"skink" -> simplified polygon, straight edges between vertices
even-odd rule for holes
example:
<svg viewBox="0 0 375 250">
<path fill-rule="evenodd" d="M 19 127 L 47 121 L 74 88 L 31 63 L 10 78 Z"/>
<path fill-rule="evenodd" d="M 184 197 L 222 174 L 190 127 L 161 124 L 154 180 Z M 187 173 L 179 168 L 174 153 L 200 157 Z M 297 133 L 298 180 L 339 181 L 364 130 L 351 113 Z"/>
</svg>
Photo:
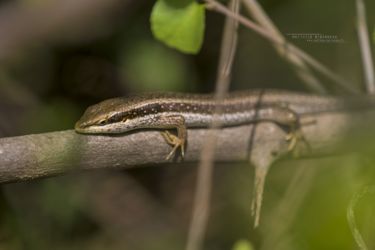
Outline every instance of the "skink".
<svg viewBox="0 0 375 250">
<path fill-rule="evenodd" d="M 219 111 L 215 117 L 223 127 L 265 121 L 270 121 L 282 126 L 287 126 L 290 130 L 292 136 L 300 126 L 299 121 L 300 116 L 307 114 L 362 108 L 375 107 L 375 99 L 369 97 L 351 98 L 341 98 L 329 96 L 319 96 L 279 90 L 252 90 L 231 93 L 227 94 L 221 101 L 215 101 L 212 95 L 196 94 L 162 93 L 150 93 L 106 100 L 88 108 L 80 119 L 75 125 L 75 129 L 78 133 L 91 134 L 104 134 L 123 133 L 137 129 L 177 129 L 177 136 L 165 130 L 162 134 L 168 144 L 174 146 L 167 159 L 171 158 L 179 147 L 183 158 L 184 148 L 187 136 L 187 128 L 202 127 L 208 127 L 214 118 L 214 111 Z M 292 149 L 296 143 L 296 139 L 292 139 L 290 144 Z"/>
</svg>

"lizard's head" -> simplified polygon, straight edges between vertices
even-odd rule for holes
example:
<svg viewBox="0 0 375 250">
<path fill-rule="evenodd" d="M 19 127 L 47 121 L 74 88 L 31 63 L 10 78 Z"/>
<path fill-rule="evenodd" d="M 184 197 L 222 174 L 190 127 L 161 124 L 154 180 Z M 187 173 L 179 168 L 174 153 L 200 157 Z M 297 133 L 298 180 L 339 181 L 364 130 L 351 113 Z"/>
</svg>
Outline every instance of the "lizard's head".
<svg viewBox="0 0 375 250">
<path fill-rule="evenodd" d="M 126 123 L 128 122 L 128 118 L 126 110 L 124 110 L 124 104 L 123 99 L 119 98 L 114 98 L 99 103 L 92 106 L 88 107 L 81 118 L 76 122 L 75 126 L 75 130 L 80 133 L 118 133 L 125 132 L 132 129 Z"/>
<path fill-rule="evenodd" d="M 128 98 L 113 98 L 99 103 L 88 108 L 80 119 L 75 125 L 75 130 L 80 133 L 88 133 L 97 134 L 101 133 L 105 134 L 112 133 L 123 133 L 131 130 L 143 128 L 152 128 L 155 124 L 153 123 L 157 116 L 163 113 L 163 107 L 160 100 L 161 94 L 157 93 L 147 93 L 126 97 Z M 163 100 L 167 99 L 168 95 L 162 94 Z M 175 94 L 170 96 L 173 100 Z"/>
</svg>

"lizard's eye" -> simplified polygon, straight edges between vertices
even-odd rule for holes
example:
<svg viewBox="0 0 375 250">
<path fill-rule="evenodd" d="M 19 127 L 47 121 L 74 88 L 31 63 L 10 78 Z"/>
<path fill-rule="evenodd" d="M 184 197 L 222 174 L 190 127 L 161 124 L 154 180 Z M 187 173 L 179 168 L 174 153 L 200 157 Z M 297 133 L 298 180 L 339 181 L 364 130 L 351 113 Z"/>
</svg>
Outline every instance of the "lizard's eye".
<svg viewBox="0 0 375 250">
<path fill-rule="evenodd" d="M 99 121 L 98 124 L 99 125 L 105 125 L 107 121 L 104 119 L 103 119 Z"/>
</svg>

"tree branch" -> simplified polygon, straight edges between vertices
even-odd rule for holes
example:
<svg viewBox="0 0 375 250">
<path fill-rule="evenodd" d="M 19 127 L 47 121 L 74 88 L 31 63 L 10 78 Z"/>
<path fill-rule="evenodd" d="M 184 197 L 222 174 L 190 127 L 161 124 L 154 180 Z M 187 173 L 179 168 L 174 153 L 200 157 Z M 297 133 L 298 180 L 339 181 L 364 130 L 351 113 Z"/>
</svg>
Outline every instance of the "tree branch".
<svg viewBox="0 0 375 250">
<path fill-rule="evenodd" d="M 25 180 L 56 175 L 78 170 L 86 170 L 115 168 L 128 169 L 149 164 L 167 163 L 166 156 L 170 150 L 170 146 L 166 144 L 158 131 L 140 131 L 118 136 L 96 135 L 83 135 L 77 134 L 72 130 L 5 138 L 0 138 L 0 183 Z M 302 130 L 312 149 L 302 149 L 299 157 L 306 157 L 326 155 L 358 150 L 358 146 L 375 141 L 375 109 L 353 113 L 329 113 L 307 116 L 302 118 L 302 123 L 311 123 L 303 126 Z M 252 162 L 266 161 L 268 157 L 274 157 L 276 152 L 280 155 L 285 155 L 288 144 L 285 140 L 285 131 L 274 124 L 269 122 L 264 122 L 257 125 L 248 125 L 226 128 L 219 131 L 215 155 L 215 161 L 220 162 L 245 161 L 250 158 Z M 193 129 L 188 132 L 188 144 L 184 162 L 196 162 L 200 156 L 200 152 L 208 131 L 207 129 Z M 177 157 L 174 162 L 182 162 Z"/>
</svg>

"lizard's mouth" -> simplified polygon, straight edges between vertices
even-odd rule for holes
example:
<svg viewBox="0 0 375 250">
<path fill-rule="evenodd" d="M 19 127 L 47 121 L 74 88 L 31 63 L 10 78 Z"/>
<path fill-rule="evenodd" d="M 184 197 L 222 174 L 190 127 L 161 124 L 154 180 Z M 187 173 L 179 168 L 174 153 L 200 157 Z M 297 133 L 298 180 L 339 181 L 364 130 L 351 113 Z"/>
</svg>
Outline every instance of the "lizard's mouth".
<svg viewBox="0 0 375 250">
<path fill-rule="evenodd" d="M 88 124 L 80 122 L 81 121 L 77 121 L 75 124 L 74 128 L 76 132 L 81 133 L 88 133 L 89 131 L 89 129 L 86 129 L 90 126 Z"/>
<path fill-rule="evenodd" d="M 79 121 L 75 124 L 74 128 L 77 133 L 84 134 L 106 134 L 119 133 L 123 132 L 121 128 L 115 127 L 114 124 L 108 125 L 98 125 L 87 123 L 82 123 Z"/>
</svg>

